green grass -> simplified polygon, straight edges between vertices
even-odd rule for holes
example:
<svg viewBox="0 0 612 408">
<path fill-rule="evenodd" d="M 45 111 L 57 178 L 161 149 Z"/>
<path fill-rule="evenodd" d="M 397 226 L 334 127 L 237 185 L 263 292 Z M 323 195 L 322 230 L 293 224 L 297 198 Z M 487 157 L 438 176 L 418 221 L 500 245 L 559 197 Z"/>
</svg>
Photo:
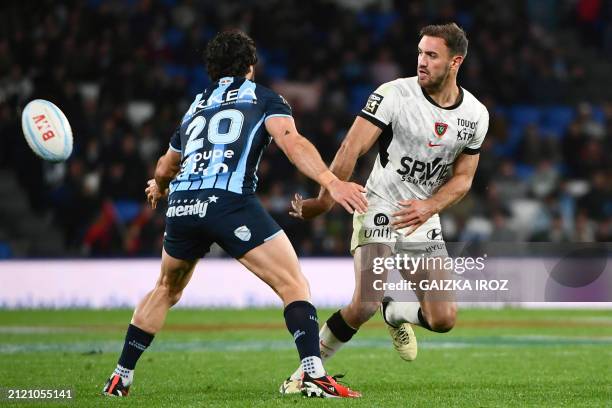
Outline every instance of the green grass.
<svg viewBox="0 0 612 408">
<path fill-rule="evenodd" d="M 73 388 L 77 397 L 69 403 L 17 402 L 0 401 L 1 406 L 40 406 L 203 407 L 335 406 L 376 407 L 491 407 L 504 406 L 597 407 L 612 406 L 612 314 L 608 311 L 585 311 L 465 310 L 460 312 L 458 327 L 448 334 L 436 334 L 417 329 L 420 346 L 418 359 L 412 363 L 403 362 L 395 353 L 379 316 L 364 326 L 351 343 L 325 365 L 331 373 L 344 372 L 347 383 L 365 394 L 361 400 L 322 401 L 279 396 L 278 386 L 297 366 L 298 360 L 291 337 L 285 330 L 281 310 L 195 310 L 177 309 L 170 312 L 167 325 L 140 360 L 130 397 L 123 400 L 102 397 L 98 392 L 116 363 L 131 310 L 93 311 L 81 310 L 27 311 L 0 311 L 0 388 Z M 332 311 L 322 310 L 318 314 L 323 321 Z"/>
</svg>

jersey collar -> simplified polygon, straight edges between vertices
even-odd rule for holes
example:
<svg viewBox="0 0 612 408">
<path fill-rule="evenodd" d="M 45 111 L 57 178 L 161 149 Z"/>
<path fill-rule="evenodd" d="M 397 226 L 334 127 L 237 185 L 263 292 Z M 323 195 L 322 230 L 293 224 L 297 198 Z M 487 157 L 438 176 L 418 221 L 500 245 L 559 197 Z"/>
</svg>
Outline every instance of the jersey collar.
<svg viewBox="0 0 612 408">
<path fill-rule="evenodd" d="M 228 77 L 223 77 L 218 80 L 218 84 L 221 85 L 228 85 L 234 82 L 234 77 L 232 77 L 226 76 Z"/>
<path fill-rule="evenodd" d="M 441 106 L 432 99 L 423 87 L 421 87 L 422 92 L 425 98 L 432 104 L 440 109 L 451 110 L 458 108 L 462 103 L 464 98 L 464 93 L 462 87 L 458 86 L 459 90 L 459 97 L 458 97 L 456 102 L 452 105 L 447 107 L 443 107 Z"/>
</svg>

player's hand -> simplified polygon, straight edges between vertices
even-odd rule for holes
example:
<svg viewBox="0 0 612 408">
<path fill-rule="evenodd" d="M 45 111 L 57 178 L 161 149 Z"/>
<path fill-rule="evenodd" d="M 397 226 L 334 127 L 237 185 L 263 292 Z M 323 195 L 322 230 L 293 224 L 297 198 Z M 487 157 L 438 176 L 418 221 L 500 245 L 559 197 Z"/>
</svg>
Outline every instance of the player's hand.
<svg viewBox="0 0 612 408">
<path fill-rule="evenodd" d="M 356 211 L 359 213 L 366 213 L 368 204 L 364 194 L 366 191 L 364 187 L 358 184 L 351 182 L 345 182 L 338 179 L 333 179 L 326 187 L 334 201 L 342 205 L 351 215 Z"/>
<path fill-rule="evenodd" d="M 299 219 L 308 220 L 316 217 L 328 211 L 334 204 L 333 200 L 326 200 L 320 197 L 318 198 L 303 199 L 301 195 L 296 193 L 291 203 L 292 210 L 288 213 L 292 216 Z"/>
<path fill-rule="evenodd" d="M 147 183 L 148 187 L 144 190 L 147 197 L 147 202 L 149 202 L 152 208 L 155 209 L 159 200 L 164 197 L 168 195 L 168 189 L 162 192 L 160 191 L 155 179 L 150 179 Z"/>
<path fill-rule="evenodd" d="M 435 207 L 433 202 L 429 200 L 417 200 L 413 199 L 409 200 L 403 200 L 398 203 L 403 208 L 392 214 L 394 218 L 391 224 L 396 230 L 399 230 L 408 227 L 413 227 L 405 234 L 408 235 L 425 223 L 429 218 L 435 214 Z"/>
</svg>

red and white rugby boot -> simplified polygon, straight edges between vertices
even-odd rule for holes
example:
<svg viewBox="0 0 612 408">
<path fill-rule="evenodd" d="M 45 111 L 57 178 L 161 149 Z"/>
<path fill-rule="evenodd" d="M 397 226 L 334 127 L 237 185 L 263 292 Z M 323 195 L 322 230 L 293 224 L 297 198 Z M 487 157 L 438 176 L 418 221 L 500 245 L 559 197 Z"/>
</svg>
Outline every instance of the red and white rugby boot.
<svg viewBox="0 0 612 408">
<path fill-rule="evenodd" d="M 362 396 L 360 392 L 352 390 L 348 387 L 337 382 L 336 379 L 342 376 L 331 376 L 327 375 L 319 378 L 313 378 L 305 373 L 302 379 L 302 394 L 307 397 L 332 398 L 359 398 Z"/>
<path fill-rule="evenodd" d="M 128 396 L 130 385 L 124 385 L 124 381 L 122 377 L 115 373 L 113 373 L 106 383 L 102 391 L 103 395 L 112 396 L 124 397 Z"/>
</svg>

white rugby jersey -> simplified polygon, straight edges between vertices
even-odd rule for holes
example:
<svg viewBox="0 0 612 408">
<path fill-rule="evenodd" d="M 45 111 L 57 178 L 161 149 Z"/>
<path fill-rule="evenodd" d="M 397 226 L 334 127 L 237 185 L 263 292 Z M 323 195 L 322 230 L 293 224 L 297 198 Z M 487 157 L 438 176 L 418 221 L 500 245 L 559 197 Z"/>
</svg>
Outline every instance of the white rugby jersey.
<svg viewBox="0 0 612 408">
<path fill-rule="evenodd" d="M 427 95 L 417 82 L 417 77 L 402 78 L 383 84 L 371 94 L 365 106 L 358 115 L 384 130 L 379 138 L 379 153 L 365 188 L 386 200 L 394 204 L 403 199 L 426 199 L 432 196 L 449 177 L 452 172 L 452 165 L 459 154 L 478 154 L 488 129 L 489 117 L 486 107 L 470 93 L 460 87 L 460 95 L 456 104 L 446 108 L 441 107 Z"/>
</svg>

